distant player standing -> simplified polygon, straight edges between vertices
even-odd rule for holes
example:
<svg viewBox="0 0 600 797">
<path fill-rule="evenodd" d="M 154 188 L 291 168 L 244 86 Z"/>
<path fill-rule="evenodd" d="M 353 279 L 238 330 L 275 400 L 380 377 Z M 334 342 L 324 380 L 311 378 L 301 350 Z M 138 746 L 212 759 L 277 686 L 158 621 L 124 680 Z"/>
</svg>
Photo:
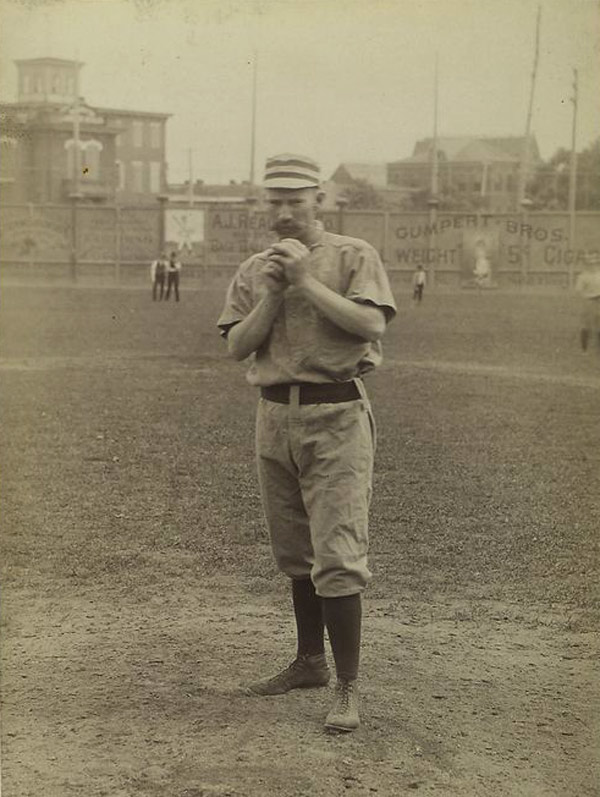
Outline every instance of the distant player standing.
<svg viewBox="0 0 600 797">
<path fill-rule="evenodd" d="M 584 270 L 579 275 L 576 281 L 575 288 L 582 299 L 580 341 L 583 351 L 587 350 L 591 337 L 600 351 L 600 253 L 596 252 L 586 255 Z"/>
<path fill-rule="evenodd" d="M 416 302 L 420 303 L 423 297 L 424 289 L 426 285 L 426 273 L 423 265 L 419 264 L 413 274 L 413 298 Z"/>
<path fill-rule="evenodd" d="M 235 360 L 251 357 L 247 380 L 260 389 L 256 429 L 257 460 L 262 501 L 278 568 L 290 577 L 297 632 L 297 654 L 292 664 L 276 675 L 248 686 L 250 693 L 275 696 L 296 688 L 326 686 L 330 676 L 324 652 L 324 624 L 328 631 L 337 673 L 336 700 L 324 723 L 329 730 L 350 731 L 359 726 L 357 689 L 362 615 L 361 594 L 371 577 L 367 564 L 368 533 L 367 527 L 376 434 L 370 404 L 361 377 L 382 362 L 380 339 L 397 309 L 377 250 L 361 240 L 325 232 L 315 219 L 320 199 L 319 167 L 305 156 L 283 155 L 267 159 L 265 179 L 272 226 L 280 241 L 241 264 L 232 282 L 218 324 Z"/>
</svg>

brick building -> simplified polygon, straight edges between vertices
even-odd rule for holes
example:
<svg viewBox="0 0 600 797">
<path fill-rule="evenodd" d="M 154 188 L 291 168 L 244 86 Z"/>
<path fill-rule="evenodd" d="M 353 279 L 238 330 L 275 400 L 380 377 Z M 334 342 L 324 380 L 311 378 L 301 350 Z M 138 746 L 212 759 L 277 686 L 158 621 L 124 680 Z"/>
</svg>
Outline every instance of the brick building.
<svg viewBox="0 0 600 797">
<path fill-rule="evenodd" d="M 87 104 L 79 94 L 79 76 L 83 63 L 76 61 L 51 58 L 17 60 L 18 80 L 18 102 L 0 104 L 2 131 L 0 142 L 0 189 L 4 203 L 63 203 L 76 192 L 84 200 L 102 203 L 155 203 L 157 196 L 166 190 L 166 124 L 169 114 L 96 107 Z"/>
<path fill-rule="evenodd" d="M 440 193 L 448 192 L 479 200 L 482 207 L 497 212 L 510 212 L 518 208 L 518 184 L 525 139 L 521 137 L 464 137 L 439 138 L 437 144 L 439 171 L 438 176 Z M 387 164 L 387 186 L 408 188 L 415 190 L 428 191 L 431 184 L 433 138 L 426 138 L 416 143 L 411 157 Z M 531 136 L 529 143 L 530 174 L 541 162 L 539 151 L 535 137 Z"/>
</svg>

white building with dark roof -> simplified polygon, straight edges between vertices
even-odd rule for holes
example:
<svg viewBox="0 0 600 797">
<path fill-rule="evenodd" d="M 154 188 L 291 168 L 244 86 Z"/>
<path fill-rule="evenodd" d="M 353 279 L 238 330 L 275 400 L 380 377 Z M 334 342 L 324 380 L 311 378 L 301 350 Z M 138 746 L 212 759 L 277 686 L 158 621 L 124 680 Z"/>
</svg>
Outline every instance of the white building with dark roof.
<svg viewBox="0 0 600 797">
<path fill-rule="evenodd" d="M 170 114 L 126 109 L 101 108 L 87 104 L 79 94 L 80 73 L 84 64 L 78 61 L 53 58 L 36 58 L 16 61 L 18 73 L 18 94 L 16 102 L 0 104 L 2 130 L 0 160 L 0 179 L 3 203 L 62 203 L 75 193 L 84 200 L 97 202 L 152 203 L 166 190 L 166 123 Z"/>
</svg>

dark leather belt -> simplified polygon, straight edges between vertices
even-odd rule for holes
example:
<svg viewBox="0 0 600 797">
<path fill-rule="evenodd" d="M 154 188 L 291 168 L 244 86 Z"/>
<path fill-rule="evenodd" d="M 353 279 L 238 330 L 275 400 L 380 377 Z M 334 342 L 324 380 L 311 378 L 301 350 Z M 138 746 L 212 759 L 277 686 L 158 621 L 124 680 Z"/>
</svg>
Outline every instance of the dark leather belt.
<svg viewBox="0 0 600 797">
<path fill-rule="evenodd" d="M 261 396 L 267 400 L 278 403 L 289 404 L 290 387 L 294 385 L 299 386 L 299 404 L 338 403 L 360 399 L 360 393 L 354 381 L 319 384 L 313 383 L 287 383 L 261 387 Z"/>
</svg>

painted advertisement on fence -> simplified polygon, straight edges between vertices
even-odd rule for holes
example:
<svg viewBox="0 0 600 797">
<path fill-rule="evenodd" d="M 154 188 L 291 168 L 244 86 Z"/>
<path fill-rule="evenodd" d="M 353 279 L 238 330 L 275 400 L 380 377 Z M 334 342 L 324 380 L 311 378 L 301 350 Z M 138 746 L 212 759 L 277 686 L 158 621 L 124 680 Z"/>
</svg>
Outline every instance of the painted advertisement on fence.
<svg viewBox="0 0 600 797">
<path fill-rule="evenodd" d="M 474 278 L 475 261 L 479 255 L 481 270 L 484 256 L 488 261 L 488 269 L 500 271 L 567 271 L 569 267 L 580 268 L 588 252 L 600 248 L 600 231 L 586 230 L 586 235 L 577 235 L 576 247 L 570 247 L 567 216 L 554 215 L 531 217 L 460 215 L 441 216 L 432 224 L 427 216 L 391 216 L 391 238 L 388 245 L 389 268 L 410 268 L 420 264 L 440 270 L 459 270 L 465 279 Z M 348 218 L 347 227 L 352 222 Z"/>
<path fill-rule="evenodd" d="M 77 223 L 78 256 L 81 260 L 101 262 L 114 262 L 117 256 L 117 237 L 116 212 L 114 208 L 102 208 L 80 207 L 77 211 Z"/>
<path fill-rule="evenodd" d="M 194 208 L 173 208 L 167 210 L 165 216 L 165 236 L 166 248 L 170 249 L 174 248 L 181 252 L 192 254 L 197 250 L 199 245 L 204 244 L 205 232 L 205 214 L 203 210 Z"/>
<path fill-rule="evenodd" d="M 452 282 L 458 277 L 461 283 L 492 287 L 505 273 L 527 278 L 530 273 L 563 274 L 580 268 L 588 251 L 600 250 L 600 232 L 594 215 L 595 226 L 587 223 L 584 214 L 579 215 L 575 247 L 570 247 L 568 214 L 547 214 L 527 217 L 510 215 L 441 214 L 433 224 L 427 213 L 404 214 L 351 211 L 341 215 L 330 212 L 322 215 L 326 231 L 337 232 L 341 225 L 345 234 L 367 240 L 379 251 L 387 269 L 412 272 L 419 263 L 443 281 L 445 273 Z M 205 253 L 206 263 L 218 265 L 234 265 L 268 246 L 273 240 L 266 213 L 243 208 L 207 210 Z"/>
<path fill-rule="evenodd" d="M 50 262 L 57 261 L 68 262 L 71 250 L 71 212 L 69 208 L 37 208 L 33 206 L 0 206 L 0 246 L 3 262 L 16 261 L 43 261 Z"/>
<path fill-rule="evenodd" d="M 245 209 L 225 209 L 210 209 L 207 214 L 206 259 L 212 265 L 232 265 L 241 263 L 250 256 L 268 247 L 275 240 L 274 235 L 270 230 L 268 215 L 263 212 L 255 212 Z"/>
<path fill-rule="evenodd" d="M 145 261 L 150 262 L 157 256 L 160 246 L 160 238 L 159 209 L 134 208 L 126 207 L 120 210 L 119 220 L 120 228 L 120 256 L 123 261 Z"/>
<path fill-rule="evenodd" d="M 560 281 L 581 271 L 587 253 L 600 253 L 600 213 L 578 212 L 573 221 L 566 212 L 490 215 L 484 214 L 440 213 L 433 222 L 427 212 L 387 213 L 376 211 L 328 212 L 321 214 L 325 229 L 366 240 L 378 250 L 387 269 L 408 275 L 420 264 L 442 284 L 451 284 Z M 268 247 L 275 238 L 269 228 L 268 214 L 248 206 L 206 206 L 202 208 L 167 208 L 163 219 L 160 207 L 126 207 L 0 205 L 0 238 L 2 261 L 19 263 L 70 262 L 76 237 L 76 256 L 81 261 L 150 262 L 156 257 L 162 242 L 177 247 L 187 262 L 202 263 L 207 266 L 236 266 L 251 255 Z"/>
<path fill-rule="evenodd" d="M 466 285 L 472 285 L 482 288 L 490 288 L 495 285 L 494 272 L 498 269 L 500 244 L 498 229 L 479 229 L 463 231 L 462 244 L 461 273 L 461 281 Z"/>
</svg>

